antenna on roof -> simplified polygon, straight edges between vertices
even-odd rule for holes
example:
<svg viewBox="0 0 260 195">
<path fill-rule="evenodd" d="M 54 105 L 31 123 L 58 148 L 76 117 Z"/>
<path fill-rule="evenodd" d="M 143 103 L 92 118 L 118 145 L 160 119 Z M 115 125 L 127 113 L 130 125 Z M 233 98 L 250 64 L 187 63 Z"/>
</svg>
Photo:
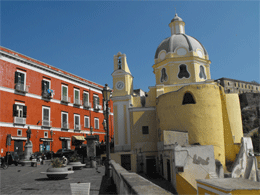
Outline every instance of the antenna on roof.
<svg viewBox="0 0 260 195">
<path fill-rule="evenodd" d="M 176 7 L 175 9 L 175 16 L 176 14 Z"/>
</svg>

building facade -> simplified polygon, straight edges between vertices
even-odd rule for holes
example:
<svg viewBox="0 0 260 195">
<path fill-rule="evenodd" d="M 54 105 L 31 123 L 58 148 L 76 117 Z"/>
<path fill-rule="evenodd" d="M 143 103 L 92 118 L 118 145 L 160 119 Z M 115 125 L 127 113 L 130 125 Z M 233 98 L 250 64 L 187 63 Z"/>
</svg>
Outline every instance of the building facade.
<svg viewBox="0 0 260 195">
<path fill-rule="evenodd" d="M 240 150 L 243 135 L 241 113 L 238 94 L 234 93 L 225 93 L 223 86 L 211 79 L 209 55 L 204 47 L 197 39 L 185 34 L 185 22 L 176 14 L 169 24 L 171 35 L 160 43 L 155 53 L 153 69 L 155 76 L 155 86 L 151 86 L 148 93 L 133 89 L 133 77 L 128 66 L 125 54 L 119 53 L 114 56 L 113 93 L 115 140 L 115 153 L 110 156 L 113 159 L 127 170 L 149 174 L 158 173 L 173 184 L 179 194 L 197 194 L 196 179 L 224 178 L 224 172 L 228 173 L 232 172 L 231 165 L 238 161 L 236 157 Z M 252 151 L 248 139 L 246 151 Z M 244 164 L 247 164 L 247 159 L 243 159 Z M 254 180 L 257 174 L 253 174 Z"/>
<path fill-rule="evenodd" d="M 247 93 L 260 93 L 260 84 L 259 84 L 255 82 L 249 82 L 238 80 L 226 78 L 221 78 L 214 81 L 219 82 L 220 82 L 220 85 L 224 87 L 225 93 L 236 93 L 240 94 Z"/>
<path fill-rule="evenodd" d="M 23 154 L 27 136 L 26 132 L 30 127 L 31 133 L 31 140 L 33 147 L 33 152 L 40 151 L 51 151 L 55 152 L 62 148 L 73 149 L 83 143 L 86 143 L 84 138 L 91 133 L 97 137 L 99 142 L 104 141 L 106 133 L 102 124 L 104 119 L 103 112 L 103 101 L 102 92 L 103 86 L 59 69 L 3 47 L 1 47 L 0 65 L 1 69 L 0 78 L 0 105 L 1 109 L 0 118 L 0 147 L 2 157 L 8 151 L 16 151 L 19 155 Z M 113 112 L 112 101 L 110 101 L 110 134 L 112 139 L 113 133 Z"/>
</svg>

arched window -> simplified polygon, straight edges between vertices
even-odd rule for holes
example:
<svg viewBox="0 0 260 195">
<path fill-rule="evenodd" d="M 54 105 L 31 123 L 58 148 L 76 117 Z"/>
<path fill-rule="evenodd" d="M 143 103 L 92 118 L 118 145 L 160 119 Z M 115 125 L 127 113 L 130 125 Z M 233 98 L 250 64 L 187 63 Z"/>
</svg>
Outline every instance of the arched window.
<svg viewBox="0 0 260 195">
<path fill-rule="evenodd" d="M 195 100 L 194 99 L 192 94 L 188 92 L 187 91 L 184 95 L 182 105 L 189 104 L 196 104 Z"/>
<path fill-rule="evenodd" d="M 121 57 L 119 55 L 118 60 L 118 69 L 121 69 L 122 67 L 121 61 Z"/>
<path fill-rule="evenodd" d="M 161 71 L 161 82 L 167 81 L 168 79 L 168 77 L 166 73 L 166 68 L 162 68 Z"/>
<path fill-rule="evenodd" d="M 200 70 L 199 77 L 202 79 L 206 79 L 206 76 L 204 66 L 200 65 Z"/>
<path fill-rule="evenodd" d="M 187 65 L 183 64 L 182 63 L 179 67 L 178 79 L 179 77 L 180 79 L 184 77 L 187 78 L 191 77 L 190 76 L 190 74 L 187 70 Z"/>
</svg>

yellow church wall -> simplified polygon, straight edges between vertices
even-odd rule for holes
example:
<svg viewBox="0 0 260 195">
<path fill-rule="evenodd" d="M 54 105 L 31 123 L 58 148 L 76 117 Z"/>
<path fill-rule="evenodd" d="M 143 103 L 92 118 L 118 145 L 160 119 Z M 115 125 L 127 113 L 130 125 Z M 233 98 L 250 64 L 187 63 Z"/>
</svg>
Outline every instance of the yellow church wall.
<svg viewBox="0 0 260 195">
<path fill-rule="evenodd" d="M 113 86 L 116 86 L 116 83 L 119 81 L 123 81 L 125 85 L 123 89 L 121 90 L 119 90 L 115 87 L 113 88 L 114 90 L 113 96 L 123 96 L 132 94 L 133 91 L 132 86 L 133 79 L 131 75 L 125 74 L 127 75 L 118 76 L 114 77 L 113 82 Z"/>
<path fill-rule="evenodd" d="M 151 110 L 147 111 L 135 111 L 131 112 L 130 117 L 131 125 L 132 123 L 131 130 L 132 128 L 131 135 L 131 144 L 133 152 L 136 149 L 142 148 L 142 151 L 157 151 L 157 140 L 156 121 L 156 114 L 155 110 Z M 142 126 L 148 126 L 149 130 L 149 134 L 143 134 L 142 131 Z"/>
<path fill-rule="evenodd" d="M 156 105 L 156 88 L 150 88 L 149 92 L 147 94 L 146 103 L 146 107 L 155 107 Z"/>
<path fill-rule="evenodd" d="M 157 109 L 159 120 L 160 130 L 171 130 L 188 131 L 190 144 L 199 143 L 202 145 L 213 145 L 214 149 L 215 159 L 218 159 L 225 166 L 225 156 L 223 127 L 222 114 L 222 106 L 219 89 L 217 85 L 213 84 L 200 84 L 198 85 L 190 85 L 182 87 L 180 90 L 174 92 L 170 92 L 162 95 L 158 97 L 158 102 Z M 186 92 L 191 92 L 197 104 L 188 104 L 182 105 L 183 97 Z"/>
</svg>

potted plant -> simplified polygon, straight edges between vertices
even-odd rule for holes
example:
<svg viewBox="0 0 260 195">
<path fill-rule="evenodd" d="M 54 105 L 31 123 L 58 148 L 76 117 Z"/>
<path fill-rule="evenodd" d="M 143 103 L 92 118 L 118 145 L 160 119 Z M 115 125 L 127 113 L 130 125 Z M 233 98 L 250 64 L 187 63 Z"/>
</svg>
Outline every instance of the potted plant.
<svg viewBox="0 0 260 195">
<path fill-rule="evenodd" d="M 53 179 L 61 179 L 65 178 L 68 174 L 68 169 L 65 165 L 64 167 L 62 161 L 58 158 L 56 158 L 50 162 L 53 162 L 50 164 L 53 166 L 47 169 L 48 174 L 47 172 L 47 177 Z"/>
<path fill-rule="evenodd" d="M 69 166 L 70 164 L 73 168 L 74 169 L 80 169 L 84 166 L 86 165 L 84 163 L 83 165 L 80 161 L 80 159 L 78 155 L 76 154 L 72 155 L 69 159 Z"/>
</svg>

